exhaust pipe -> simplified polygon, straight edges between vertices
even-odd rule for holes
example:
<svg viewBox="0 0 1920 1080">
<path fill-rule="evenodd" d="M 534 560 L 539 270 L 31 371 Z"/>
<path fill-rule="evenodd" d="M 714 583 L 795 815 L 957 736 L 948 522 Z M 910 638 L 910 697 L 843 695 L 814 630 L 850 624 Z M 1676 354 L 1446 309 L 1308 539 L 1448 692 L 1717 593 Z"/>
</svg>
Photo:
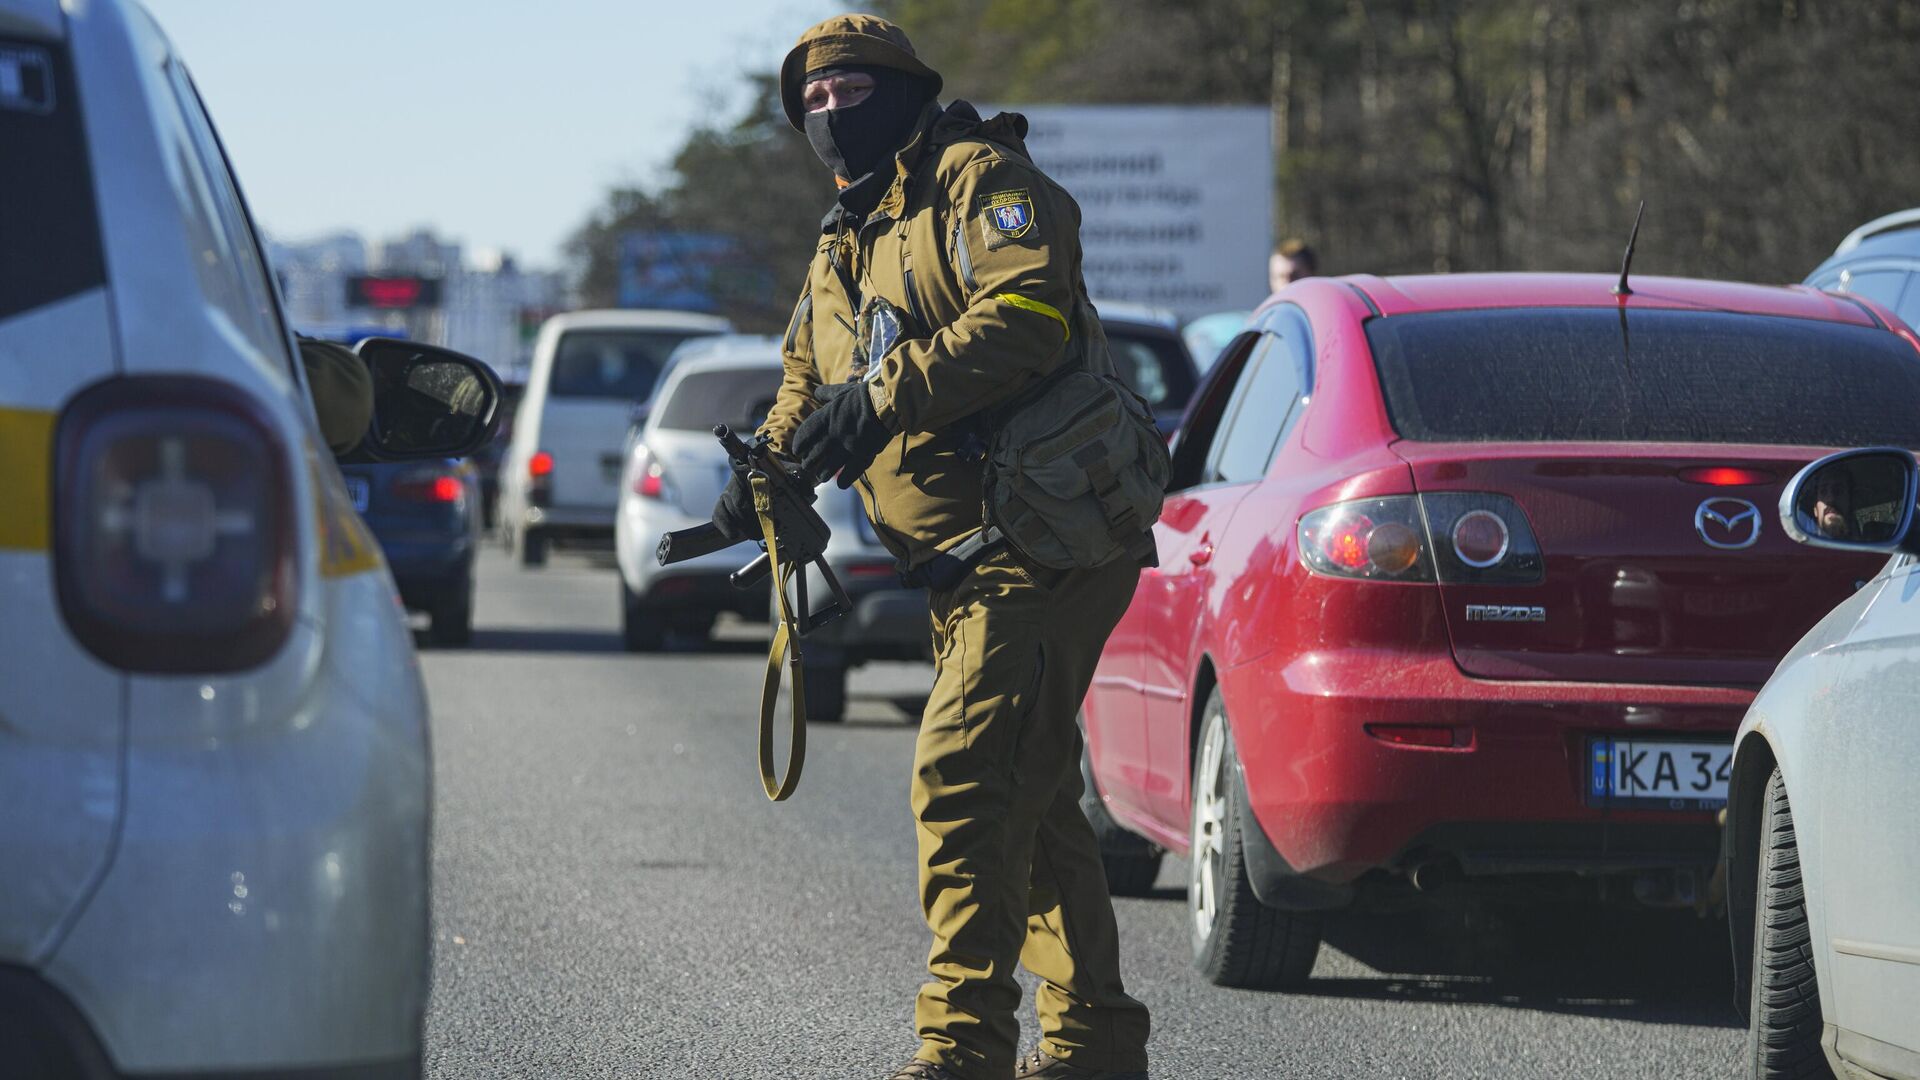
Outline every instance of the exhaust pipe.
<svg viewBox="0 0 1920 1080">
<path fill-rule="evenodd" d="M 1416 863 L 1409 872 L 1409 877 L 1415 889 L 1422 892 L 1432 892 L 1456 880 L 1461 876 L 1457 864 L 1449 859 L 1432 858 Z"/>
</svg>

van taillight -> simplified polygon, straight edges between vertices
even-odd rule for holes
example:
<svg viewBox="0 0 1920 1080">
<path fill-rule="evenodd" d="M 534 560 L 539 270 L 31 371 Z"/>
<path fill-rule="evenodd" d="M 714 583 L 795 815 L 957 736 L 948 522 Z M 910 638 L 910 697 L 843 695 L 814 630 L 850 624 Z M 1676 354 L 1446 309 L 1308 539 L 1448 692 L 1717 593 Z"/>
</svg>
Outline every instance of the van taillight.
<svg viewBox="0 0 1920 1080">
<path fill-rule="evenodd" d="M 225 382 L 195 377 L 167 376 L 113 379 L 81 392 L 62 414 L 55 435 L 53 562 L 63 616 L 77 639 L 104 663 L 132 672 L 220 674 L 256 666 L 278 652 L 290 632 L 299 600 L 294 485 L 286 448 L 257 403 Z"/>
<path fill-rule="evenodd" d="M 529 458 L 527 468 L 529 478 L 527 492 L 528 501 L 531 506 L 544 507 L 549 504 L 552 492 L 552 478 L 554 470 L 554 460 L 549 452 L 542 450 L 535 453 Z"/>
</svg>

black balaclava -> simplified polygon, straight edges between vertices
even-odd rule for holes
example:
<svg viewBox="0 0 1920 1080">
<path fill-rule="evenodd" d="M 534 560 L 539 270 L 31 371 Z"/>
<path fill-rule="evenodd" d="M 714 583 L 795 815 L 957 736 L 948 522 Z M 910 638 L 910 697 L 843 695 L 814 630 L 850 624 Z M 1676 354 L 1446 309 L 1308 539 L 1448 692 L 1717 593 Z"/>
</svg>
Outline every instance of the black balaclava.
<svg viewBox="0 0 1920 1080">
<path fill-rule="evenodd" d="M 920 115 L 933 96 L 928 81 L 904 71 L 875 65 L 843 65 L 807 73 L 807 81 L 831 74 L 858 73 L 870 75 L 876 83 L 871 94 L 857 105 L 806 113 L 804 120 L 805 133 L 816 154 L 844 182 L 859 182 L 897 153 L 912 135 Z"/>
</svg>

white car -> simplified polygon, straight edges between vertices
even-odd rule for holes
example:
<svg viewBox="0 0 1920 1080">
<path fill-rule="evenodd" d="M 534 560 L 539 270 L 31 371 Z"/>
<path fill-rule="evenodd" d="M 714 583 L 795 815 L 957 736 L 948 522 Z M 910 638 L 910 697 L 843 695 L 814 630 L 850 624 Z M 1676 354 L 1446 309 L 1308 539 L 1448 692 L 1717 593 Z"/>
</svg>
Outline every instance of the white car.
<svg viewBox="0 0 1920 1080">
<path fill-rule="evenodd" d="M 1725 842 L 1728 902 L 1741 1000 L 1749 1011 L 1748 1074 L 1757 1078 L 1818 1076 L 1920 1078 L 1920 784 L 1920 554 L 1920 536 L 1913 535 L 1917 474 L 1914 456 L 1904 449 L 1879 449 L 1836 454 L 1808 465 L 1783 494 L 1779 512 L 1789 536 L 1810 546 L 1892 554 L 1889 562 L 1827 616 L 1786 656 L 1750 708 L 1736 735 Z"/>
<path fill-rule="evenodd" d="M 733 589 L 726 578 L 755 555 L 746 544 L 662 568 L 655 552 L 664 533 L 705 523 L 731 474 L 727 458 L 712 432 L 716 425 L 725 424 L 748 439 L 768 413 L 781 382 L 781 363 L 776 339 L 731 336 L 690 343 L 676 356 L 652 400 L 647 417 L 629 448 L 620 488 L 614 545 L 620 573 L 623 640 L 631 651 L 658 649 L 668 634 L 704 639 L 718 615 L 726 610 L 764 619 L 769 596 L 764 589 Z"/>
<path fill-rule="evenodd" d="M 650 397 L 672 351 L 690 338 L 729 332 L 730 324 L 723 318 L 677 311 L 589 310 L 555 316 L 544 323 L 537 338 L 529 376 L 500 472 L 499 527 L 521 566 L 542 565 L 551 539 L 603 541 L 612 539 L 629 422 L 634 407 Z"/>
<path fill-rule="evenodd" d="M 633 651 L 660 648 L 668 634 L 704 638 L 721 611 L 766 619 L 772 598 L 768 586 L 735 589 L 728 577 L 759 553 L 750 542 L 663 568 L 655 554 L 664 533 L 706 523 L 732 471 L 711 430 L 723 422 L 747 439 L 758 428 L 776 397 L 782 373 L 778 339 L 730 336 L 689 343 L 677 354 L 630 449 L 621 490 L 616 536 L 624 642 Z M 875 534 L 856 493 L 831 483 L 819 486 L 815 506 L 833 533 L 824 556 L 850 596 L 852 611 L 808 634 L 805 651 L 809 716 L 825 722 L 843 718 L 848 670 L 872 660 L 924 658 L 929 647 L 924 595 L 900 588 L 894 560 Z M 809 600 L 818 611 L 830 596 L 819 573 L 810 571 Z"/>
<path fill-rule="evenodd" d="M 194 1076 L 416 1078 L 429 976 L 429 715 L 409 633 L 376 543 L 355 514 L 309 403 L 307 378 L 250 217 L 196 90 L 161 30 L 140 7 L 120 0 L 0 0 L 0 297 L 0 1073 L 10 1077 Z M 384 368 L 366 352 L 379 392 L 372 445 L 419 437 L 422 455 L 453 452 L 453 444 L 408 426 L 416 368 Z"/>
</svg>

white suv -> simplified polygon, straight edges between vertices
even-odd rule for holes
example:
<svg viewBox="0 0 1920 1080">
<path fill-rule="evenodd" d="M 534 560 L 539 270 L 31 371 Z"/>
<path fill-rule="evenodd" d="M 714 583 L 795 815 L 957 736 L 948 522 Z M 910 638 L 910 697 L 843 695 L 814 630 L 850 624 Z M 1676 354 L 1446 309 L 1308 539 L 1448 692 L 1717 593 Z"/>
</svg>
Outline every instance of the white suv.
<svg viewBox="0 0 1920 1080">
<path fill-rule="evenodd" d="M 222 1075 L 379 1078 L 417 1077 L 429 980 L 429 760 L 426 704 L 408 631 L 376 544 L 353 511 L 308 399 L 308 385 L 249 215 L 195 88 L 162 32 L 141 8 L 121 0 L 0 2 L 0 263 L 0 1073 L 10 1078 Z M 398 432 L 422 384 L 374 361 L 376 425 L 362 449 Z M 467 445 L 486 433 L 499 391 L 489 384 L 468 397 Z M 455 443 L 410 429 L 421 453 L 446 454 Z"/>
<path fill-rule="evenodd" d="M 596 310 L 556 315 L 544 324 L 537 339 L 531 368 L 500 474 L 499 528 L 522 566 L 542 565 L 550 540 L 611 540 L 627 435 L 634 408 L 650 397 L 672 351 L 690 338 L 728 332 L 731 324 L 718 317 L 674 311 Z"/>
</svg>

